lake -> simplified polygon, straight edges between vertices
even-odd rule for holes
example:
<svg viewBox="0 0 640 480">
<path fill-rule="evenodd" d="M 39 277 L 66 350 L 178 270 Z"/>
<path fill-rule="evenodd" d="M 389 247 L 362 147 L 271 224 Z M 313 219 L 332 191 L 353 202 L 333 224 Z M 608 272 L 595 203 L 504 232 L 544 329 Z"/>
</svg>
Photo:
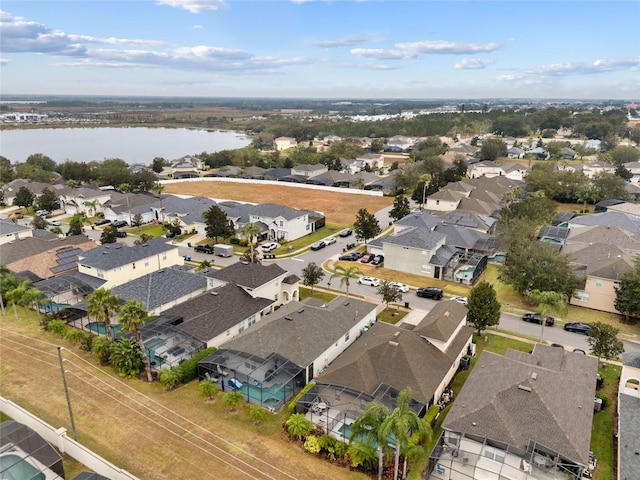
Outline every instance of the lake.
<svg viewBox="0 0 640 480">
<path fill-rule="evenodd" d="M 149 165 L 155 157 L 163 157 L 169 161 L 188 155 L 195 155 L 205 152 L 211 153 L 227 149 L 241 148 L 250 144 L 252 140 L 242 133 L 230 131 L 211 131 L 195 129 L 131 127 L 115 128 L 74 128 L 52 129 L 0 130 L 0 154 L 15 163 L 24 162 L 30 154 L 41 153 L 50 157 L 57 163 L 62 163 L 68 159 L 78 162 L 88 162 L 94 160 L 103 160 L 107 158 L 119 158 L 130 164 L 140 163 Z"/>
</svg>

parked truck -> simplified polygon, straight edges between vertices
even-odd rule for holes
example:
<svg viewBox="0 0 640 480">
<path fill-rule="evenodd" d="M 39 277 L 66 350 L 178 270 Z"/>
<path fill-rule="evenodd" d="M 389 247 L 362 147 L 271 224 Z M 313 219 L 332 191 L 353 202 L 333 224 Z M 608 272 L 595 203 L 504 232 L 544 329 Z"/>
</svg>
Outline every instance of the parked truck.
<svg viewBox="0 0 640 480">
<path fill-rule="evenodd" d="M 231 245 L 219 244 L 215 244 L 214 247 L 214 254 L 218 256 L 225 257 L 229 257 L 233 256 L 234 252 L 233 246 Z"/>
</svg>

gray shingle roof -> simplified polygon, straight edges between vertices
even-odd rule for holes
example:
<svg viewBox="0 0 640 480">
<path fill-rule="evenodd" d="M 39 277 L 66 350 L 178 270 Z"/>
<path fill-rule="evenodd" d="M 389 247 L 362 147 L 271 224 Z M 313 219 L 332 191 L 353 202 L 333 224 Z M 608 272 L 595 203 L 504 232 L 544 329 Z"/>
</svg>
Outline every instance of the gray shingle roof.
<svg viewBox="0 0 640 480">
<path fill-rule="evenodd" d="M 481 355 L 459 394 L 443 424 L 444 429 L 456 432 L 464 432 L 496 440 L 526 450 L 531 439 L 557 452 L 565 458 L 584 465 L 588 464 L 596 378 L 598 362 L 595 357 L 581 355 L 537 343 L 532 354 L 510 350 L 503 356 L 484 351 Z"/>
<path fill-rule="evenodd" d="M 411 213 L 396 222 L 396 225 L 408 226 L 417 227 L 425 227 L 431 229 L 435 226 L 441 224 L 443 221 L 426 210 L 424 210 L 419 213 Z"/>
<path fill-rule="evenodd" d="M 134 299 L 141 301 L 144 305 L 145 310 L 152 310 L 177 300 L 189 294 L 206 288 L 207 281 L 204 275 L 178 269 L 166 268 L 149 274 L 112 288 L 112 294 L 117 295 L 121 300 L 126 301 Z"/>
<path fill-rule="evenodd" d="M 202 214 L 212 206 L 216 204 L 213 200 L 203 197 L 191 197 L 183 198 L 173 195 L 162 195 L 162 204 L 166 216 L 180 216 L 186 224 L 193 222 L 204 222 Z M 156 200 L 156 204 L 151 206 L 159 208 L 159 200 Z"/>
<path fill-rule="evenodd" d="M 0 236 L 11 235 L 17 233 L 31 230 L 31 228 L 17 224 L 10 220 L 0 219 Z"/>
<path fill-rule="evenodd" d="M 640 432 L 640 398 L 625 394 L 620 394 L 618 399 L 619 403 L 619 411 L 621 420 L 619 424 L 620 449 L 619 454 L 620 476 L 620 480 L 632 480 L 637 478 L 638 472 L 640 472 L 640 435 L 637 433 Z"/>
<path fill-rule="evenodd" d="M 382 237 L 380 240 L 381 244 L 387 243 L 411 248 L 431 250 L 437 246 L 441 241 L 445 239 L 445 235 L 438 232 L 434 232 L 427 228 L 408 228 L 395 235 Z"/>
<path fill-rule="evenodd" d="M 284 305 L 273 314 L 239 336 L 225 343 L 221 348 L 246 352 L 266 359 L 271 353 L 277 353 L 301 367 L 306 367 L 339 340 L 364 317 L 375 309 L 375 305 L 353 298 L 337 297 L 324 307 L 315 306 L 310 303 L 292 302 Z"/>
<path fill-rule="evenodd" d="M 141 245 L 129 246 L 118 244 L 108 244 L 97 247 L 87 251 L 79 257 L 79 263 L 98 269 L 106 270 L 110 270 L 116 267 L 126 265 L 165 252 L 179 248 L 166 242 L 166 238 L 156 237 Z"/>
<path fill-rule="evenodd" d="M 207 342 L 235 326 L 245 319 L 262 311 L 275 302 L 264 298 L 254 298 L 236 285 L 231 284 L 210 290 L 199 296 L 181 304 L 164 311 L 162 315 L 177 315 L 183 317 L 184 322 L 178 325 L 179 329 L 203 342 Z"/>
<path fill-rule="evenodd" d="M 437 225 L 433 230 L 437 232 L 442 233 L 447 236 L 445 242 L 448 246 L 453 246 L 461 248 L 473 248 L 479 241 L 484 242 L 491 238 L 491 235 L 479 231 L 451 225 Z"/>
<path fill-rule="evenodd" d="M 232 283 L 250 289 L 255 289 L 287 273 L 288 272 L 275 263 L 264 265 L 256 263 L 244 262 L 238 262 L 219 270 L 208 271 L 207 276 L 213 278 L 229 283 Z"/>
<path fill-rule="evenodd" d="M 570 221 L 570 226 L 578 225 L 587 226 L 602 225 L 620 228 L 636 234 L 640 233 L 640 219 L 639 219 L 627 214 L 615 212 L 604 212 L 601 213 L 586 215 L 575 217 Z"/>
<path fill-rule="evenodd" d="M 440 341 L 447 341 L 466 316 L 468 311 L 466 307 L 458 302 L 451 300 L 448 301 L 438 302 L 426 315 L 414 329 L 413 331 L 425 337 Z"/>
</svg>

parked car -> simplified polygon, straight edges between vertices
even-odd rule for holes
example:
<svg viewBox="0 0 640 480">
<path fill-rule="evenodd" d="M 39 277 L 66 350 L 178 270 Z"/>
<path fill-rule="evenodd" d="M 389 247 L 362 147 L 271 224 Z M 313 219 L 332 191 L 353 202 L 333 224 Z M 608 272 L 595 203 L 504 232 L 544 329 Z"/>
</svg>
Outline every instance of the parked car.
<svg viewBox="0 0 640 480">
<path fill-rule="evenodd" d="M 366 277 L 360 277 L 357 281 L 359 284 L 372 286 L 377 287 L 380 285 L 380 280 L 374 277 L 368 277 L 364 276 Z"/>
<path fill-rule="evenodd" d="M 37 210 L 36 213 L 37 216 L 44 217 L 48 216 L 50 213 L 48 210 L 42 209 L 41 210 Z"/>
<path fill-rule="evenodd" d="M 339 236 L 344 238 L 345 237 L 351 236 L 353 232 L 351 229 L 343 229 L 339 234 Z"/>
<path fill-rule="evenodd" d="M 550 345 L 551 347 L 560 348 L 564 350 L 564 346 L 560 344 L 556 343 L 553 343 Z"/>
<path fill-rule="evenodd" d="M 326 245 L 324 241 L 322 240 L 312 244 L 310 248 L 314 251 L 321 250 L 319 249 L 325 248 Z"/>
<path fill-rule="evenodd" d="M 118 230 L 116 234 L 118 238 L 123 238 L 127 237 L 127 232 Z"/>
<path fill-rule="evenodd" d="M 576 353 L 583 355 L 586 355 L 586 352 L 584 350 L 576 348 L 575 349 L 574 347 L 573 352 Z"/>
<path fill-rule="evenodd" d="M 10 217 L 12 217 L 16 219 L 23 219 L 24 217 L 23 213 L 20 212 L 16 212 L 10 215 Z"/>
<path fill-rule="evenodd" d="M 526 313 L 522 316 L 522 320 L 529 322 L 540 324 L 542 323 L 542 318 L 540 314 L 536 313 Z M 555 322 L 553 317 L 549 316 L 548 315 L 545 319 L 545 326 L 553 326 Z"/>
<path fill-rule="evenodd" d="M 211 246 L 207 245 L 197 245 L 194 247 L 194 251 L 197 252 L 209 254 L 213 254 L 215 249 Z"/>
<path fill-rule="evenodd" d="M 360 259 L 360 262 L 365 263 L 370 263 L 373 259 L 375 256 L 375 255 L 371 253 L 366 253 L 368 254 L 364 254 Z"/>
<path fill-rule="evenodd" d="M 435 287 L 425 287 L 421 288 L 418 288 L 416 292 L 417 296 L 425 298 L 430 298 L 434 299 L 439 300 L 443 297 L 443 290 L 439 288 Z"/>
<path fill-rule="evenodd" d="M 462 304 L 465 305 L 469 304 L 468 303 L 468 297 L 458 296 L 454 297 L 453 296 L 452 300 Z"/>
<path fill-rule="evenodd" d="M 382 255 L 375 255 L 375 257 L 371 260 L 371 264 L 374 265 L 379 265 L 383 263 L 384 261 L 384 256 Z"/>
<path fill-rule="evenodd" d="M 389 282 L 389 285 L 392 286 L 396 287 L 401 293 L 406 293 L 409 291 L 409 287 L 405 284 L 400 282 Z"/>
<path fill-rule="evenodd" d="M 588 324 L 579 322 L 571 322 L 564 325 L 564 330 L 571 332 L 583 334 L 587 335 L 592 331 L 592 326 Z"/>
<path fill-rule="evenodd" d="M 54 220 L 47 222 L 50 224 L 48 225 L 55 226 L 60 226 L 61 224 L 62 223 L 58 220 Z"/>
<path fill-rule="evenodd" d="M 334 237 L 328 237 L 323 240 L 326 246 L 336 243 L 336 238 Z"/>
<path fill-rule="evenodd" d="M 273 251 L 278 248 L 278 244 L 275 242 L 269 242 L 262 244 L 261 248 L 262 252 L 268 253 L 269 252 Z"/>
<path fill-rule="evenodd" d="M 171 230 L 164 236 L 167 238 L 173 238 L 181 234 L 181 231 Z"/>
<path fill-rule="evenodd" d="M 357 261 L 360 257 L 360 255 L 356 252 L 350 252 L 346 254 L 339 257 L 339 260 L 346 261 Z"/>
<path fill-rule="evenodd" d="M 120 228 L 128 226 L 128 222 L 119 220 L 114 222 L 113 221 L 112 226 L 115 228 Z"/>
<path fill-rule="evenodd" d="M 102 218 L 104 219 L 100 219 L 95 222 L 94 225 L 98 226 L 105 225 L 111 223 L 111 220 Z"/>
</svg>

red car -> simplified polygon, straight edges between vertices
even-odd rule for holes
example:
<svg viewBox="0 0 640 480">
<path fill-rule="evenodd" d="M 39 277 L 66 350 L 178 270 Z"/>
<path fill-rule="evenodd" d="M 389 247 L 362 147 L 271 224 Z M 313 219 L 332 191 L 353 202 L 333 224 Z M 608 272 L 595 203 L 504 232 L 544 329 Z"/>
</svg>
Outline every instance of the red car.
<svg viewBox="0 0 640 480">
<path fill-rule="evenodd" d="M 371 253 L 367 253 L 360 258 L 360 262 L 365 263 L 370 263 L 373 259 L 375 256 L 375 255 Z"/>
</svg>

